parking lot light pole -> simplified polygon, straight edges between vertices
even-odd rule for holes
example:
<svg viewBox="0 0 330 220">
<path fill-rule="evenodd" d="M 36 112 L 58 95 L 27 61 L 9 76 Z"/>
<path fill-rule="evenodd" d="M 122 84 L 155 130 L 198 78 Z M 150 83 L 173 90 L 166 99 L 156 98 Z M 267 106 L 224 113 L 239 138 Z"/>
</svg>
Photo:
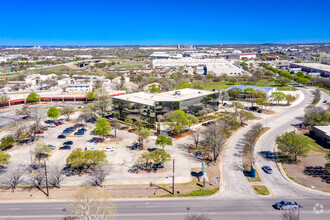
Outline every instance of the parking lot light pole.
<svg viewBox="0 0 330 220">
<path fill-rule="evenodd" d="M 48 183 L 47 172 L 47 168 L 46 161 L 44 161 L 45 172 L 46 186 L 47 193 L 47 197 L 49 197 L 49 192 Z"/>
<path fill-rule="evenodd" d="M 174 196 L 175 192 L 175 188 L 174 183 L 175 179 L 174 175 L 176 174 L 174 174 L 175 170 L 175 160 L 173 157 L 173 170 L 172 185 L 172 193 Z"/>
</svg>

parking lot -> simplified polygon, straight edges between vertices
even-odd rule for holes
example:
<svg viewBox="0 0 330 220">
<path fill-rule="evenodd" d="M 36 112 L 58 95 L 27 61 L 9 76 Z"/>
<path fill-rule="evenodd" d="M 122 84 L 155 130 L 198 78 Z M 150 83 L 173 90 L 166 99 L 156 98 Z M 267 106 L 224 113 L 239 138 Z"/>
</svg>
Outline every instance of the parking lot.
<svg viewBox="0 0 330 220">
<path fill-rule="evenodd" d="M 106 152 L 108 163 L 107 167 L 110 167 L 110 173 L 106 179 L 105 184 L 149 184 L 150 182 L 157 183 L 170 183 L 172 180 L 172 161 L 165 163 L 165 169 L 161 169 L 156 173 L 132 173 L 128 172 L 139 156 L 146 151 L 132 150 L 128 147 L 137 141 L 137 136 L 132 133 L 117 129 L 117 142 L 113 141 L 115 139 L 109 139 L 102 143 L 94 143 L 87 141 L 93 138 L 98 137 L 91 132 L 94 128 L 94 124 L 89 123 L 85 126 L 87 130 L 84 135 L 73 135 L 78 128 L 64 139 L 58 139 L 58 136 L 67 128 L 71 127 L 76 123 L 66 123 L 55 127 L 50 127 L 42 134 L 37 134 L 37 139 L 42 142 L 48 145 L 54 145 L 56 148 L 52 150 L 47 160 L 47 164 L 49 168 L 56 166 L 63 168 L 66 166 L 66 159 L 74 149 L 78 148 L 92 150 L 103 150 L 107 147 L 110 147 L 114 150 Z M 191 168 L 200 166 L 200 162 L 195 159 L 189 157 L 179 146 L 193 140 L 188 137 L 184 141 L 173 142 L 173 146 L 169 146 L 164 149 L 176 159 L 175 170 L 176 182 L 189 182 L 191 179 Z M 29 166 L 31 163 L 31 152 L 35 148 L 35 143 L 27 143 L 16 146 L 8 152 L 11 156 L 9 167 L 22 166 Z M 65 176 L 62 185 L 81 185 L 87 182 L 88 175 Z M 70 150 L 58 150 L 67 141 L 73 141 Z M 147 142 L 145 142 L 145 146 L 152 148 L 156 147 L 154 139 Z M 110 133 L 114 136 L 114 130 Z M 76 113 L 73 117 L 78 117 Z"/>
</svg>

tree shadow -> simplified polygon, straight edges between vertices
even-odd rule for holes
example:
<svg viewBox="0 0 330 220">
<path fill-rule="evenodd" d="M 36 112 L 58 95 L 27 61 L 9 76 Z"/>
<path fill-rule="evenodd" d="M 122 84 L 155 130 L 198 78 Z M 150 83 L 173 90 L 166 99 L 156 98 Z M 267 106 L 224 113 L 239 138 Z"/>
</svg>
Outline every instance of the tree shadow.
<svg viewBox="0 0 330 220">
<path fill-rule="evenodd" d="M 311 176 L 315 178 L 320 177 L 322 180 L 322 182 L 327 182 L 325 183 L 330 184 L 330 172 L 329 174 L 328 170 L 321 166 L 306 166 L 304 172 L 305 175 Z"/>
</svg>

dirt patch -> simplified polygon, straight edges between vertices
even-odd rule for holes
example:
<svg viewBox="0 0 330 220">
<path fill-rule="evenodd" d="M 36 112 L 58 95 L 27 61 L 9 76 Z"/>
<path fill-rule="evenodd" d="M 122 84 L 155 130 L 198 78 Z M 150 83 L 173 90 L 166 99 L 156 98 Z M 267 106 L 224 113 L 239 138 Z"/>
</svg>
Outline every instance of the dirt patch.
<svg viewBox="0 0 330 220">
<path fill-rule="evenodd" d="M 310 152 L 308 157 L 304 158 L 300 158 L 301 162 L 296 164 L 292 163 L 293 164 L 282 164 L 288 176 L 292 178 L 299 183 L 300 183 L 309 187 L 313 186 L 315 189 L 320 190 L 327 192 L 330 192 L 330 184 L 325 181 L 322 177 L 316 175 L 312 176 L 313 175 L 308 175 L 305 173 L 306 167 L 323 167 L 326 162 L 325 155 L 325 153 L 315 152 Z"/>
</svg>

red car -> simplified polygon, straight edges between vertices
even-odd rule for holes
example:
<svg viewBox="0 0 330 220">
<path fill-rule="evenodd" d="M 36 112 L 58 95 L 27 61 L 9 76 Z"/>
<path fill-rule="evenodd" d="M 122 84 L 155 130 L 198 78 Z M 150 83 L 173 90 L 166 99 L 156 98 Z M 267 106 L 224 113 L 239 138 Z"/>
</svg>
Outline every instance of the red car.
<svg viewBox="0 0 330 220">
<path fill-rule="evenodd" d="M 58 122 L 56 122 L 55 125 L 58 126 L 61 124 Z"/>
<path fill-rule="evenodd" d="M 36 134 L 44 134 L 44 131 L 37 131 Z"/>
<path fill-rule="evenodd" d="M 62 122 L 58 122 L 59 125 L 62 125 L 64 123 Z"/>
</svg>

